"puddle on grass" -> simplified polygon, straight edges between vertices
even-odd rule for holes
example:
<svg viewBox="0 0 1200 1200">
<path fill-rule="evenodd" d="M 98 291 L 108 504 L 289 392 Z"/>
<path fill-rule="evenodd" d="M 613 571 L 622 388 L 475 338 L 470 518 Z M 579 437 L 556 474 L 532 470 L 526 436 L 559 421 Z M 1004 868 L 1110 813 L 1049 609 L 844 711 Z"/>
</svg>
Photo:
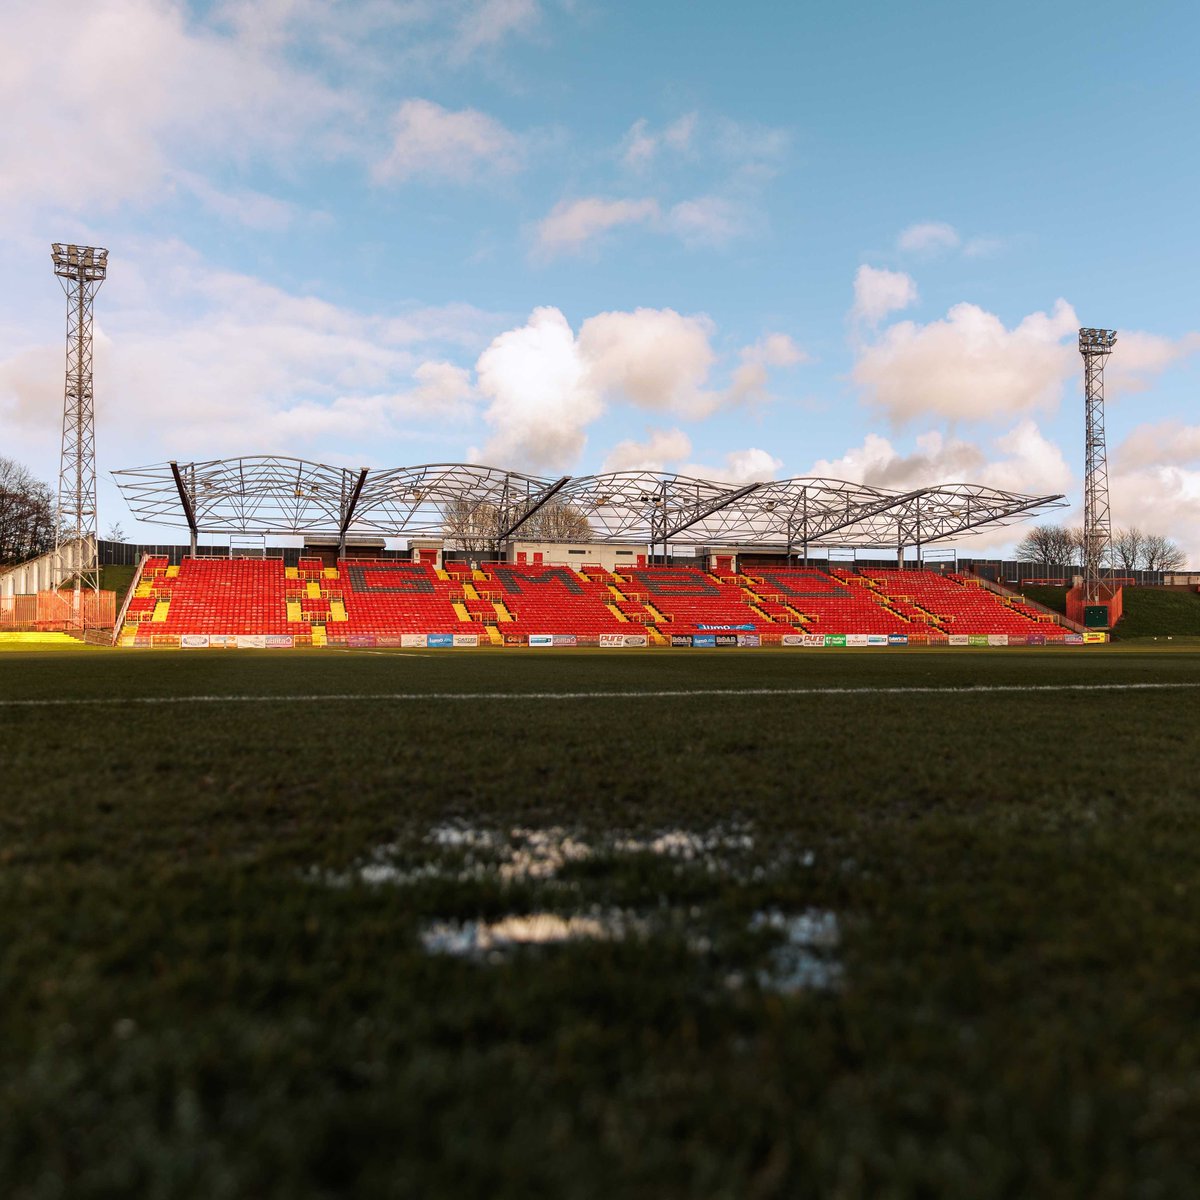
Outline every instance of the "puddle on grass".
<svg viewBox="0 0 1200 1200">
<path fill-rule="evenodd" d="M 569 895 L 573 885 L 558 878 L 566 866 L 599 857 L 650 855 L 672 862 L 676 873 L 695 871 L 726 875 L 734 882 L 760 881 L 777 872 L 812 867 L 816 857 L 811 850 L 797 852 L 782 845 L 764 860 L 752 861 L 757 841 L 748 826 L 724 823 L 702 831 L 668 828 L 645 835 L 617 833 L 590 839 L 561 826 L 538 828 L 515 826 L 506 831 L 450 822 L 433 826 L 418 846 L 382 843 L 347 870 L 339 872 L 312 870 L 308 877 L 331 887 L 347 887 L 358 881 L 371 886 L 404 886 L 431 880 L 515 885 L 529 882 L 554 885 L 560 895 Z M 551 947 L 579 941 L 615 941 L 658 933 L 682 934 L 692 954 L 707 961 L 713 953 L 712 932 L 700 907 L 663 907 L 647 914 L 595 907 L 569 915 L 551 912 L 510 914 L 495 920 L 436 919 L 426 923 L 418 936 L 425 952 L 496 964 L 527 947 Z M 751 934 L 772 933 L 774 944 L 764 950 L 760 966 L 748 974 L 763 989 L 783 993 L 836 989 L 843 981 L 843 967 L 835 957 L 841 935 L 836 913 L 813 908 L 795 914 L 772 908 L 755 913 L 746 927 Z M 727 987 L 744 987 L 748 975 L 739 971 L 726 977 Z"/>
<path fill-rule="evenodd" d="M 703 832 L 667 828 L 646 836 L 622 834 L 590 840 L 559 825 L 542 828 L 514 827 L 507 831 L 447 823 L 432 827 L 423 842 L 435 852 L 423 862 L 413 865 L 413 853 L 392 842 L 377 846 L 347 872 L 311 872 L 329 886 L 347 886 L 356 880 L 371 885 L 404 885 L 434 879 L 462 882 L 497 880 L 503 883 L 544 882 L 556 879 L 565 866 L 601 856 L 648 854 L 673 861 L 679 870 L 701 868 L 712 874 L 725 873 L 735 878 L 761 880 L 770 871 L 786 865 L 812 866 L 813 852 L 749 866 L 743 860 L 755 847 L 755 839 L 744 826 L 718 826 Z"/>
<path fill-rule="evenodd" d="M 420 933 L 420 940 L 425 950 L 430 953 L 498 961 L 508 952 L 521 947 L 555 945 L 581 940 L 620 941 L 630 932 L 642 927 L 643 923 L 630 914 L 618 911 L 603 912 L 595 911 L 586 915 L 565 916 L 546 912 L 506 916 L 495 921 L 435 921 L 426 925 Z"/>
<path fill-rule="evenodd" d="M 809 909 L 795 915 L 773 909 L 756 913 L 750 923 L 751 931 L 772 930 L 782 935 L 782 941 L 770 951 L 768 964 L 756 974 L 760 986 L 771 991 L 786 992 L 833 989 L 841 985 L 844 973 L 843 965 L 832 956 L 840 945 L 841 935 L 837 914 L 829 910 Z"/>
<path fill-rule="evenodd" d="M 680 930 L 680 911 L 659 912 L 656 919 L 623 910 L 592 910 L 586 914 L 568 915 L 546 912 L 507 915 L 496 920 L 435 920 L 424 925 L 418 938 L 427 953 L 468 959 L 493 965 L 503 962 L 515 952 L 528 947 L 551 947 L 578 941 L 620 941 L 629 936 L 646 936 L 658 929 Z M 810 909 L 796 915 L 773 910 L 754 914 L 748 927 L 752 933 L 770 929 L 782 937 L 767 953 L 765 964 L 752 975 L 762 989 L 783 994 L 836 990 L 843 982 L 844 968 L 833 956 L 841 941 L 837 914 L 827 910 Z M 688 933 L 687 947 L 697 956 L 708 957 L 713 947 L 707 934 Z M 746 975 L 734 972 L 726 977 L 726 986 L 737 990 L 745 985 Z M 695 907 L 688 911 L 683 927 L 703 916 Z"/>
</svg>

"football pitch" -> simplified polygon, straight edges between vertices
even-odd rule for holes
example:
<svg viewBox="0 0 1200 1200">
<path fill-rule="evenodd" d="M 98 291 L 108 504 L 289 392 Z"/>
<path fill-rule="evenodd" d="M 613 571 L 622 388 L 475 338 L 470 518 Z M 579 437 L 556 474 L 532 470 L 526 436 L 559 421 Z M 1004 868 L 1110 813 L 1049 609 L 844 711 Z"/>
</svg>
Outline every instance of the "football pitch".
<svg viewBox="0 0 1200 1200">
<path fill-rule="evenodd" d="M 1177 1197 L 1200 1188 L 1200 651 L 1113 647 L 1047 650 L 315 652 L 0 652 L 0 1174 L 6 1197 L 596 1197 Z"/>
</svg>

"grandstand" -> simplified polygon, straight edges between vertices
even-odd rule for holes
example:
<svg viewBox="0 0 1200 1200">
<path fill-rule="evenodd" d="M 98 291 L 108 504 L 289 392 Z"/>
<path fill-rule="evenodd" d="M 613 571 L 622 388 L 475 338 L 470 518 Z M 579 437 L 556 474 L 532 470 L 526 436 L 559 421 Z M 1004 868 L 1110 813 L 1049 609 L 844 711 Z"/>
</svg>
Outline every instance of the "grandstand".
<svg viewBox="0 0 1200 1200">
<path fill-rule="evenodd" d="M 645 566 L 614 572 L 598 566 L 520 565 L 505 561 L 441 566 L 393 560 L 338 560 L 336 567 L 303 557 L 297 566 L 286 567 L 281 559 L 185 559 L 177 566 L 160 557 L 145 559 L 125 611 L 118 641 L 124 645 L 228 645 L 259 637 L 264 645 L 524 645 L 551 644 L 602 645 L 615 635 L 621 645 L 691 645 L 708 636 L 741 645 L 812 645 L 814 637 L 836 644 L 860 635 L 892 643 L 939 644 L 961 635 L 1000 637 L 1013 644 L 1037 644 L 1064 638 L 1068 631 L 1052 617 L 967 577 L 915 571 L 829 572 L 814 568 L 776 569 L 753 575 L 719 575 L 688 566 Z"/>
<path fill-rule="evenodd" d="M 1060 504 L 1060 496 L 1029 496 L 959 483 L 901 493 L 828 479 L 791 479 L 734 487 L 675 475 L 629 472 L 552 480 L 467 463 L 356 472 L 301 460 L 266 457 L 152 467 L 114 473 L 133 513 L 144 521 L 187 526 L 191 550 L 176 562 L 161 554 L 143 557 L 115 634 L 122 645 L 705 645 L 928 644 L 972 638 L 1035 644 L 1067 637 L 1068 622 L 1025 605 L 1001 588 L 952 572 L 906 568 L 906 546 L 921 554 L 949 539 L 991 529 Z M 831 547 L 892 547 L 898 569 L 851 569 L 819 557 Z M 303 539 L 306 549 L 290 560 L 267 556 L 266 537 L 282 534 Z M 224 558 L 200 554 L 200 538 L 228 537 Z M 387 551 L 388 538 L 408 548 Z"/>
</svg>

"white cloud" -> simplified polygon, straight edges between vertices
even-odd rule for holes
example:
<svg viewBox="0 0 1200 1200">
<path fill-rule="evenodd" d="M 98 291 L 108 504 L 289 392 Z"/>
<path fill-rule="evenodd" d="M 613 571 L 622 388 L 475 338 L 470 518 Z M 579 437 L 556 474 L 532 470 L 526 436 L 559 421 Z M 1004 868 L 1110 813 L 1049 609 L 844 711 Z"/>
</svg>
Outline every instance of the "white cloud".
<svg viewBox="0 0 1200 1200">
<path fill-rule="evenodd" d="M 1186 426 L 1178 420 L 1169 420 L 1160 423 L 1140 425 L 1131 430 L 1118 449 L 1114 462 L 1120 469 L 1131 471 L 1140 468 L 1173 465 L 1200 465 L 1200 425 Z"/>
<path fill-rule="evenodd" d="M 990 460 L 979 477 L 970 481 L 1003 490 L 1037 495 L 1066 493 L 1073 484 L 1073 473 L 1065 458 L 1059 445 L 1047 439 L 1033 420 L 1026 417 L 1005 434 L 994 439 L 993 446 L 1005 456 Z"/>
<path fill-rule="evenodd" d="M 702 244 L 721 245 L 745 232 L 747 222 L 740 205 L 725 197 L 710 195 L 680 202 L 672 206 L 666 218 L 666 229 L 689 245 Z"/>
<path fill-rule="evenodd" d="M 1200 568 L 1200 469 L 1190 469 L 1177 465 L 1162 465 L 1117 472 L 1110 477 L 1111 506 L 1114 524 L 1125 527 L 1136 526 L 1148 532 L 1167 536 L 1178 542 L 1188 556 L 1188 565 L 1193 569 Z"/>
<path fill-rule="evenodd" d="M 225 35 L 191 22 L 183 5 L 154 0 L 66 1 L 49 5 L 39 0 L 11 0 L 0 8 L 0 41 L 7 49 L 0 85 L 0 208 L 33 210 L 40 204 L 93 211 L 127 200 L 152 201 L 166 186 L 169 166 L 213 160 L 230 160 L 257 151 L 282 157 L 303 138 L 329 150 L 341 121 L 356 110 L 353 101 L 278 57 L 273 48 L 239 34 Z"/>
<path fill-rule="evenodd" d="M 730 401 L 741 402 L 766 398 L 769 373 L 769 368 L 785 368 L 809 361 L 809 357 L 788 335 L 780 333 L 770 333 L 740 352 L 740 364 L 734 373 L 728 395 Z"/>
<path fill-rule="evenodd" d="M 726 400 L 721 393 L 708 388 L 708 377 L 717 357 L 711 346 L 712 324 L 705 316 L 684 316 L 671 309 L 600 313 L 582 322 L 577 338 L 558 308 L 538 308 L 525 325 L 499 335 L 480 357 L 476 367 L 478 392 L 490 401 L 483 417 L 492 433 L 482 452 L 489 460 L 540 469 L 567 469 L 582 454 L 589 425 L 601 416 L 608 403 L 626 403 L 645 410 L 696 418 L 707 416 Z M 643 451 L 627 446 L 621 454 L 639 456 Z M 664 452 L 660 438 L 654 453 Z"/>
<path fill-rule="evenodd" d="M 691 453 L 692 445 L 690 438 L 679 428 L 650 430 L 646 441 L 626 440 L 618 443 L 610 450 L 603 463 L 602 471 L 626 471 L 641 470 L 659 472 L 668 471 L 668 464 L 681 462 Z"/>
<path fill-rule="evenodd" d="M 671 309 L 638 309 L 632 312 L 605 312 L 587 319 L 580 328 L 579 349 L 589 368 L 589 377 L 603 395 L 627 399 L 640 407 L 694 417 L 709 415 L 720 403 L 720 396 L 704 388 L 716 356 L 709 342 L 714 328 L 707 316 L 683 316 Z"/>
<path fill-rule="evenodd" d="M 1024 419 L 992 443 L 999 456 L 991 457 L 977 444 L 932 430 L 915 437 L 915 450 L 903 455 L 889 440 L 877 434 L 868 434 L 861 446 L 850 449 L 838 459 L 816 461 L 808 474 L 898 490 L 913 489 L 947 483 L 970 482 L 1000 489 L 1040 495 L 1064 492 L 1071 482 L 1071 474 L 1059 448 L 1047 440 L 1032 420 Z"/>
<path fill-rule="evenodd" d="M 875 325 L 891 312 L 904 309 L 917 301 L 919 292 L 913 279 L 907 274 L 869 266 L 864 264 L 857 271 L 854 282 L 855 301 L 852 311 L 853 318 Z"/>
<path fill-rule="evenodd" d="M 326 458 L 343 445 L 358 458 L 366 449 L 465 419 L 475 410 L 469 373 L 443 358 L 442 346 L 477 346 L 496 320 L 465 306 L 381 316 L 359 313 L 310 296 L 290 294 L 254 278 L 210 267 L 185 245 L 157 242 L 125 246 L 120 267 L 105 284 L 95 332 L 97 448 L 102 471 L 159 458 L 295 451 L 321 441 L 318 453 Z M 62 408 L 62 345 L 32 345 L 0 359 L 0 420 L 7 443 L 42 444 L 41 462 L 57 451 L 56 432 Z"/>
<path fill-rule="evenodd" d="M 945 318 L 925 325 L 902 321 L 886 329 L 878 340 L 862 347 L 852 373 L 867 402 L 898 422 L 927 413 L 951 419 L 998 420 L 1035 409 L 1051 409 L 1057 404 L 1064 381 L 1078 370 L 1077 347 L 1062 340 L 1077 331 L 1078 322 L 1072 306 L 1059 299 L 1051 313 L 1033 312 L 1010 331 L 995 315 L 967 302 L 952 307 Z"/>
<path fill-rule="evenodd" d="M 1106 396 L 1113 398 L 1145 391 L 1150 386 L 1152 378 L 1200 350 L 1200 333 L 1189 333 L 1175 339 L 1138 331 L 1118 332 L 1117 345 L 1108 359 L 1105 370 Z"/>
<path fill-rule="evenodd" d="M 698 115 L 694 112 L 684 115 L 669 124 L 659 133 L 652 132 L 646 119 L 642 118 L 635 121 L 623 140 L 623 160 L 627 166 L 638 169 L 648 166 L 664 148 L 677 153 L 684 153 L 691 150 L 698 123 Z"/>
<path fill-rule="evenodd" d="M 288 202 L 248 188 L 222 189 L 201 175 L 187 171 L 174 171 L 171 176 L 180 186 L 194 195 L 208 210 L 221 217 L 252 229 L 268 231 L 286 229 L 304 215 L 298 207 Z"/>
<path fill-rule="evenodd" d="M 716 122 L 713 138 L 713 145 L 720 156 L 750 175 L 762 176 L 771 175 L 780 167 L 790 147 L 791 135 L 786 129 L 736 121 L 728 118 Z"/>
<path fill-rule="evenodd" d="M 913 224 L 904 229 L 899 236 L 897 244 L 900 250 L 906 252 L 932 252 L 957 248 L 960 243 L 960 237 L 956 229 L 948 223 L 931 221 Z"/>
<path fill-rule="evenodd" d="M 429 100 L 409 99 L 402 104 L 394 115 L 392 141 L 387 154 L 374 166 L 373 173 L 378 181 L 399 182 L 418 176 L 446 179 L 463 183 L 484 177 L 514 173 L 521 166 L 521 145 L 518 138 L 492 117 L 473 109 L 451 111 Z"/>
<path fill-rule="evenodd" d="M 584 448 L 587 426 L 602 414 L 603 402 L 565 316 L 555 308 L 537 308 L 524 326 L 499 335 L 479 359 L 476 367 L 479 391 L 491 401 L 483 417 L 493 431 L 483 453 L 490 462 L 557 469 L 575 461 Z"/>
<path fill-rule="evenodd" d="M 572 201 L 561 201 L 537 226 L 537 242 L 539 250 L 547 256 L 563 253 L 577 252 L 595 238 L 621 225 L 642 224 L 653 221 L 660 215 L 658 202 L 651 198 L 608 200 L 598 197 L 588 197 Z"/>
<path fill-rule="evenodd" d="M 543 257 L 579 252 L 606 233 L 621 226 L 638 226 L 677 237 L 686 245 L 721 245 L 746 232 L 748 220 L 741 204 L 727 197 L 709 195 L 678 202 L 665 211 L 653 197 L 611 200 L 600 197 L 587 197 L 558 203 L 536 226 L 536 251 Z"/>
<path fill-rule="evenodd" d="M 1007 241 L 1003 238 L 985 235 L 972 238 L 963 246 L 962 254 L 968 258 L 988 258 L 994 256 L 1004 249 Z"/>
<path fill-rule="evenodd" d="M 539 23 L 542 14 L 537 0 L 473 0 L 459 22 L 454 50 L 455 56 L 461 59 L 468 58 L 482 50 L 493 48 L 513 34 L 527 34 Z"/>
<path fill-rule="evenodd" d="M 719 466 L 700 463 L 688 463 L 677 468 L 680 474 L 735 486 L 775 479 L 783 465 L 782 461 L 763 449 L 752 447 L 727 453 Z"/>
<path fill-rule="evenodd" d="M 734 485 L 738 485 L 775 478 L 783 463 L 767 451 L 754 447 L 727 452 L 719 465 L 684 461 L 692 450 L 691 440 L 683 431 L 676 429 L 651 429 L 647 440 L 640 442 L 633 440 L 623 441 L 614 446 L 604 461 L 602 469 L 606 471 L 639 470 L 674 473 Z"/>
<path fill-rule="evenodd" d="M 622 157 L 626 165 L 635 168 L 640 168 L 649 164 L 657 154 L 660 138 L 649 131 L 649 122 L 641 117 L 633 124 L 623 140 L 624 149 Z"/>
</svg>

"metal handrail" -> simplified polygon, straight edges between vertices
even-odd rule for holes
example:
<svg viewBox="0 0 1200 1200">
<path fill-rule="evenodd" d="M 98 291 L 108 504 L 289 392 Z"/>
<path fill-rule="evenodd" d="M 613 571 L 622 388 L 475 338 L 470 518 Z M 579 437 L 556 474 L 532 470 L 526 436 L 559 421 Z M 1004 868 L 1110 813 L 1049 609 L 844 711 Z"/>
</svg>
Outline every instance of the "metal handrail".
<svg viewBox="0 0 1200 1200">
<path fill-rule="evenodd" d="M 130 604 L 136 593 L 136 589 L 140 584 L 145 565 L 149 558 L 149 554 L 143 553 L 129 587 L 113 628 L 110 645 L 115 645 L 124 624 L 124 620 Z"/>
</svg>

